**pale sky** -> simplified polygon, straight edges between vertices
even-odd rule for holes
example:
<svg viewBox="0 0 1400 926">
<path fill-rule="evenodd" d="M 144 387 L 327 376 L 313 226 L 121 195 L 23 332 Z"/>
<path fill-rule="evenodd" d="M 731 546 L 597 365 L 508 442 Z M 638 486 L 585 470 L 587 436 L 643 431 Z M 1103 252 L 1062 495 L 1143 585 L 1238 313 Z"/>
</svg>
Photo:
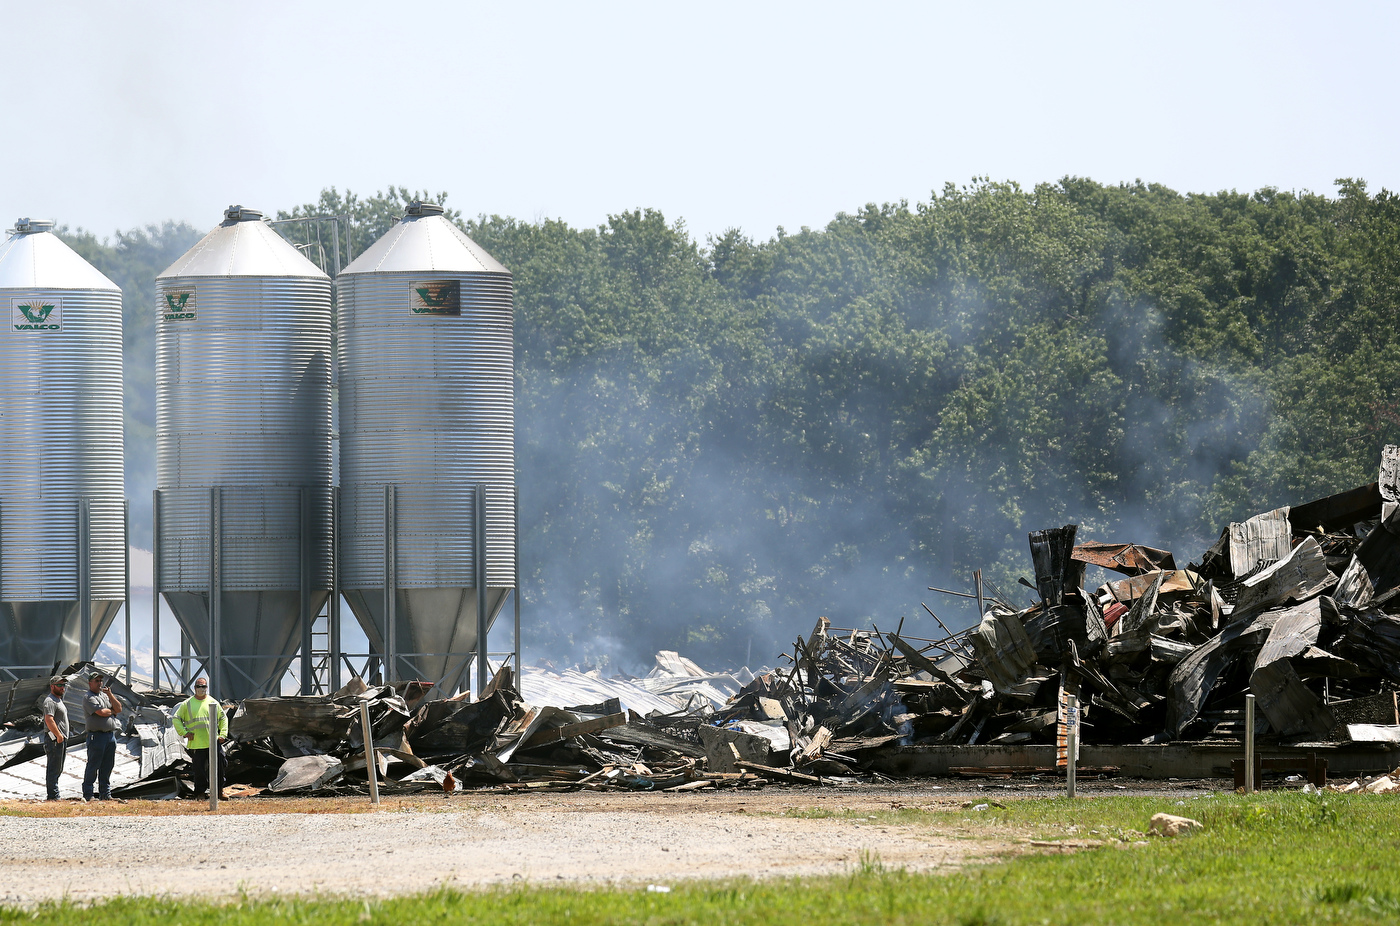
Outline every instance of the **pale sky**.
<svg viewBox="0 0 1400 926">
<path fill-rule="evenodd" d="M 450 191 L 450 204 L 465 211 L 595 225 L 623 209 L 649 205 L 685 222 L 701 241 L 734 225 L 761 239 L 876 202 L 928 199 L 932 191 L 982 175 L 1032 184 L 1072 174 L 1109 182 L 1149 179 L 1183 191 L 1253 190 L 1266 185 L 1331 193 L 1335 177 L 1360 176 L 1374 189 L 1400 189 L 1395 47 L 1400 6 L 1379 3 L 681 4 L 395 2 L 44 3 L 0 1 L 5 53 L 0 110 L 0 229 L 19 216 L 51 218 L 103 234 L 173 217 L 207 229 L 231 202 L 271 211 L 310 200 L 326 185 L 369 194 L 390 184 Z"/>
</svg>

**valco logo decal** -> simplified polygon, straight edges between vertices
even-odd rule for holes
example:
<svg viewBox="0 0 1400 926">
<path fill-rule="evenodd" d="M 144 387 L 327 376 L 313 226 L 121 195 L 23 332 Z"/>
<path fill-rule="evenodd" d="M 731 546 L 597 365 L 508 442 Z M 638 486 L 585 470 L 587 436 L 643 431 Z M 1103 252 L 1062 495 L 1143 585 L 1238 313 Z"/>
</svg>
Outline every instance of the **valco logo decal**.
<svg viewBox="0 0 1400 926">
<path fill-rule="evenodd" d="M 410 307 L 413 314 L 441 316 L 460 316 L 460 281 L 451 281 L 431 282 L 416 284 L 410 289 Z"/>
<path fill-rule="evenodd" d="M 196 316 L 196 299 L 194 290 L 170 290 L 161 292 L 163 303 L 161 308 L 164 321 L 194 320 Z"/>
<path fill-rule="evenodd" d="M 19 331 L 62 330 L 62 302 L 57 299 L 11 299 L 13 329 Z"/>
</svg>

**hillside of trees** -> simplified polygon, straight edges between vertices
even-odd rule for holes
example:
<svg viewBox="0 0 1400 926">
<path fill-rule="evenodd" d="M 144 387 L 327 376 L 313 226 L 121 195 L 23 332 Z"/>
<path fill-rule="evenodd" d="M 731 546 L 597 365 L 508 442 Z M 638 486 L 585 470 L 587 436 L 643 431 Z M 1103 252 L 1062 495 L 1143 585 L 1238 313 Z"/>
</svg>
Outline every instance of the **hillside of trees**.
<svg viewBox="0 0 1400 926">
<path fill-rule="evenodd" d="M 1070 177 L 1032 189 L 980 179 L 913 204 L 872 205 L 827 224 L 755 242 L 736 229 L 703 244 L 655 210 L 618 213 L 598 228 L 453 214 L 470 235 L 514 272 L 517 297 L 517 420 L 528 653 L 572 660 L 606 655 L 635 666 L 662 646 L 717 663 L 764 662 L 822 614 L 838 625 L 933 629 L 920 600 L 960 626 L 972 615 L 925 586 L 967 586 L 978 567 L 1010 594 L 1029 569 L 1025 532 L 1075 521 L 1085 539 L 1136 541 L 1175 549 L 1179 563 L 1198 556 L 1228 520 L 1373 481 L 1381 446 L 1400 441 L 1400 201 L 1347 179 L 1330 195 L 1276 191 L 1187 196 L 1154 184 L 1107 185 Z M 128 481 L 138 542 L 149 543 L 149 494 L 153 482 L 153 277 L 199 237 L 199 231 L 170 223 L 102 239 L 80 231 L 66 238 L 127 292 Z M 364 199 L 332 189 L 283 215 L 353 214 L 355 254 L 390 226 L 413 193 L 396 188 Z"/>
</svg>

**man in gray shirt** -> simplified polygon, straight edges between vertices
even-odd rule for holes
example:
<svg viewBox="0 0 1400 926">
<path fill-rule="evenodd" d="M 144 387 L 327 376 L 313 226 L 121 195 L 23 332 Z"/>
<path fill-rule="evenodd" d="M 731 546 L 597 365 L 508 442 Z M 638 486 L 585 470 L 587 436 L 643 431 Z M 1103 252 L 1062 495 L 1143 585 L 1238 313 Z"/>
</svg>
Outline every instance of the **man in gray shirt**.
<svg viewBox="0 0 1400 926">
<path fill-rule="evenodd" d="M 85 729 L 87 733 L 87 761 L 83 783 L 83 798 L 91 802 L 94 796 L 94 781 L 97 785 L 97 798 L 102 801 L 110 801 L 110 780 L 115 761 L 117 716 L 124 707 L 108 687 L 104 687 L 105 676 L 100 672 L 93 672 L 89 679 L 89 693 L 84 699 Z"/>
<path fill-rule="evenodd" d="M 63 701 L 67 680 L 62 676 L 55 676 L 50 679 L 50 694 L 43 700 L 44 746 L 47 758 L 46 778 L 47 800 L 54 801 L 59 799 L 58 781 L 63 769 L 66 756 L 66 739 L 69 733 L 69 723 L 67 709 Z"/>
</svg>

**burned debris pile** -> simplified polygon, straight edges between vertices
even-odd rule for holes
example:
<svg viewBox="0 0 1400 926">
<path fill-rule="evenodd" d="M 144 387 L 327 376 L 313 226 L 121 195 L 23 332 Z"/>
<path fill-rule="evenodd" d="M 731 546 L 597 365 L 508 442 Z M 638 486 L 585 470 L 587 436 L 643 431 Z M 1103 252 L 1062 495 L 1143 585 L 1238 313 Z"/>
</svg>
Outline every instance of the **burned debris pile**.
<svg viewBox="0 0 1400 926">
<path fill-rule="evenodd" d="M 362 790 L 365 782 L 366 753 L 359 704 L 368 702 L 377 778 L 388 791 L 495 786 L 510 790 L 576 788 L 646 790 L 757 785 L 756 775 L 707 769 L 700 733 L 701 716 L 687 711 L 643 717 L 614 700 L 568 708 L 526 705 L 518 693 L 511 668 L 504 667 L 479 698 L 428 699 L 431 687 L 414 682 L 371 688 L 358 679 L 332 696 L 244 700 L 231 720 L 231 779 L 274 792 L 298 790 Z"/>
<path fill-rule="evenodd" d="M 1021 579 L 1040 600 L 1019 608 L 991 584 L 978 582 L 979 624 L 935 639 L 915 639 L 897 630 L 835 630 L 823 618 L 807 638 L 799 638 L 783 670 L 762 675 L 708 720 L 752 748 L 757 725 L 781 725 L 788 733 L 787 774 L 846 775 L 881 766 L 881 754 L 901 746 L 1063 744 L 1068 696 L 1078 699 L 1083 742 L 1120 745 L 1243 739 L 1245 694 L 1254 694 L 1259 712 L 1256 734 L 1262 744 L 1400 742 L 1400 448 L 1385 448 L 1378 482 L 1295 507 L 1275 509 L 1229 525 L 1198 562 L 1179 567 L 1172 552 L 1130 543 L 1077 542 L 1077 525 L 1032 532 L 1028 538 L 1035 581 Z M 1120 576 L 1090 591 L 1083 581 L 1091 565 Z M 760 772 L 755 762 L 736 765 Z"/>
<path fill-rule="evenodd" d="M 1230 524 L 1196 562 L 1180 565 L 1174 553 L 1133 543 L 1083 542 L 1073 524 L 1029 535 L 1033 604 L 1022 606 L 978 575 L 979 623 L 954 633 L 928 609 L 943 635 L 916 639 L 900 621 L 894 629 L 836 629 L 822 617 L 776 669 L 711 674 L 675 653 L 661 652 L 651 676 L 603 678 L 598 671 L 501 668 L 480 697 L 445 697 L 418 680 L 373 686 L 357 678 L 332 695 L 263 698 L 230 705 L 229 779 L 235 793 L 364 793 L 370 763 L 386 791 L 603 789 L 685 791 L 851 781 L 897 767 L 883 760 L 908 747 L 1062 745 L 1070 696 L 1079 704 L 1081 742 L 1108 745 L 1241 740 L 1245 694 L 1255 695 L 1260 743 L 1400 743 L 1400 447 L 1385 450 L 1377 483 Z M 169 723 L 178 694 L 122 690 L 133 709 L 119 738 L 121 784 L 128 795 L 175 796 L 187 790 L 187 757 Z M 26 795 L 42 782 L 37 711 L 42 681 L 0 684 L 0 797 Z M 1106 570 L 1110 580 L 1087 588 L 1088 569 Z"/>
<path fill-rule="evenodd" d="M 824 628 L 798 647 L 793 669 L 810 695 L 852 699 L 882 677 L 890 681 L 880 723 L 831 731 L 837 736 L 895 736 L 910 744 L 1054 743 L 1067 694 L 1078 696 L 1086 742 L 1121 744 L 1241 738 L 1244 695 L 1255 694 L 1265 743 L 1391 741 L 1400 718 L 1396 702 L 1400 671 L 1400 449 L 1385 448 L 1379 482 L 1295 507 L 1272 510 L 1228 526 L 1198 562 L 1179 568 L 1172 553 L 1133 544 L 1076 543 L 1076 525 L 1034 532 L 1029 537 L 1037 603 L 1017 609 L 999 594 L 988 594 L 979 624 L 917 648 L 894 632 L 873 646 L 874 635 L 854 636 L 843 648 L 864 660 L 826 663 L 814 657 L 828 646 Z M 1083 586 L 1089 565 L 1122 575 L 1091 591 Z M 841 674 L 848 664 L 865 674 Z"/>
</svg>

